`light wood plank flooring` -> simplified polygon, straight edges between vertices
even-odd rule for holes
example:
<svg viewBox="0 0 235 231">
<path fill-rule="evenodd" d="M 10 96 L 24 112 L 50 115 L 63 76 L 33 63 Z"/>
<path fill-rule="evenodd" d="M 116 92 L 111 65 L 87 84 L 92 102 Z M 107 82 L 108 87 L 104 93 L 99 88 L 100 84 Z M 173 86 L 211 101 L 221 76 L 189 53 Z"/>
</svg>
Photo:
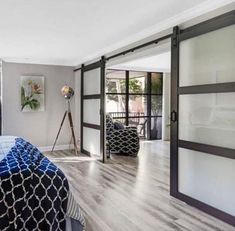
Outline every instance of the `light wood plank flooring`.
<svg viewBox="0 0 235 231">
<path fill-rule="evenodd" d="M 87 231 L 165 231 L 180 230 L 184 231 L 188 230 L 195 231 L 230 231 L 235 230 L 235 228 L 216 219 L 174 198 L 169 195 L 169 143 L 160 141 L 147 141 L 141 143 L 141 149 L 138 158 L 114 156 L 112 156 L 108 163 L 104 164 L 91 158 L 83 156 L 77 157 L 72 153 L 68 151 L 59 151 L 45 154 L 62 169 L 68 178 L 72 190 L 76 199 L 84 212 L 87 223 Z"/>
</svg>

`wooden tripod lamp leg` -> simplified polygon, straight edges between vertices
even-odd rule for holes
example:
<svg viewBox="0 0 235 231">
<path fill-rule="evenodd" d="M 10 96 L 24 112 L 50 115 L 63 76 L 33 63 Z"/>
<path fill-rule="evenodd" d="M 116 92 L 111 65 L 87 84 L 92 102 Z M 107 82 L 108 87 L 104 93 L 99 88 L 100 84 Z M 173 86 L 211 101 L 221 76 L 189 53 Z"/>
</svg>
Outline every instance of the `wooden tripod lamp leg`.
<svg viewBox="0 0 235 231">
<path fill-rule="evenodd" d="M 73 124 L 71 111 L 69 111 L 68 114 L 69 121 L 72 133 L 72 136 L 74 144 L 75 153 L 77 156 L 78 152 L 77 149 L 77 145 L 75 136 Z"/>
<path fill-rule="evenodd" d="M 53 145 L 52 152 L 53 152 L 57 141 L 62 127 L 67 114 L 67 111 L 65 111 L 63 118 L 61 122 L 59 130 L 56 137 L 55 141 Z"/>
</svg>

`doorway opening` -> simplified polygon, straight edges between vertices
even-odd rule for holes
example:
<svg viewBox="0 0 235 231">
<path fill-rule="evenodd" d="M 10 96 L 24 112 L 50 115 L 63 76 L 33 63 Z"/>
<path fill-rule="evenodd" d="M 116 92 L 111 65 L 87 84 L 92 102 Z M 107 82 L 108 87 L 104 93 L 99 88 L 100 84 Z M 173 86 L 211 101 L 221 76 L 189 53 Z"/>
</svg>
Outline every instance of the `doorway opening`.
<svg viewBox="0 0 235 231">
<path fill-rule="evenodd" d="M 165 39 L 160 43 L 135 54 L 131 54 L 124 58 L 122 57 L 117 60 L 113 63 L 106 62 L 105 87 L 105 94 L 106 92 L 105 103 L 106 112 L 112 119 L 116 129 L 127 127 L 131 127 L 136 129 L 140 140 L 140 154 L 145 153 L 148 148 L 146 144 L 150 141 L 154 142 L 158 140 L 159 143 L 161 140 L 170 141 L 170 89 L 171 49 L 171 43 L 170 39 Z M 112 152 L 111 148 L 111 154 L 123 154 Z M 128 134 L 127 136 L 123 139 L 128 139 Z M 116 137 L 116 140 L 122 138 Z"/>
</svg>

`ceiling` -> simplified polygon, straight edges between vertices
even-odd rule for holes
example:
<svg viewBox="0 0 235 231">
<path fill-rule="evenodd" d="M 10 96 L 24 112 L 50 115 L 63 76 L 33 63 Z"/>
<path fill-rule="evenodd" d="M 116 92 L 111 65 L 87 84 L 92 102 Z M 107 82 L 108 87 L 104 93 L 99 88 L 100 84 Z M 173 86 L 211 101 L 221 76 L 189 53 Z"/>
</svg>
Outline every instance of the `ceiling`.
<svg viewBox="0 0 235 231">
<path fill-rule="evenodd" d="M 176 23 L 204 12 L 205 10 L 198 11 L 197 9 L 204 9 L 209 10 L 234 0 L 163 0 L 120 0 L 116 1 L 112 0 L 0 0 L 0 19 L 1 23 L 0 32 L 0 58 L 9 62 L 17 62 L 74 66 L 88 60 L 111 51 L 122 47 L 170 27 Z"/>
<path fill-rule="evenodd" d="M 166 52 L 148 57 L 144 58 L 137 59 L 129 62 L 123 63 L 110 67 L 110 69 L 129 70 L 141 71 L 158 72 L 170 72 L 171 58 L 171 54 L 169 50 L 168 52 Z"/>
</svg>

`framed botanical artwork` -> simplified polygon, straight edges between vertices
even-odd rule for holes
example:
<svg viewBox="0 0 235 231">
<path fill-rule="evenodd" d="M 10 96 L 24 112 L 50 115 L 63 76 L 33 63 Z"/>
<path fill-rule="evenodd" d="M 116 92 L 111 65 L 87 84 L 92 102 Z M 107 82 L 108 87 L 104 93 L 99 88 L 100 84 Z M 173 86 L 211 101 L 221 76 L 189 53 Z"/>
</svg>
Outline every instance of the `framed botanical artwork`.
<svg viewBox="0 0 235 231">
<path fill-rule="evenodd" d="M 44 93 L 44 76 L 21 76 L 20 84 L 21 90 L 21 111 L 24 112 L 36 112 L 43 111 L 45 110 Z"/>
</svg>

